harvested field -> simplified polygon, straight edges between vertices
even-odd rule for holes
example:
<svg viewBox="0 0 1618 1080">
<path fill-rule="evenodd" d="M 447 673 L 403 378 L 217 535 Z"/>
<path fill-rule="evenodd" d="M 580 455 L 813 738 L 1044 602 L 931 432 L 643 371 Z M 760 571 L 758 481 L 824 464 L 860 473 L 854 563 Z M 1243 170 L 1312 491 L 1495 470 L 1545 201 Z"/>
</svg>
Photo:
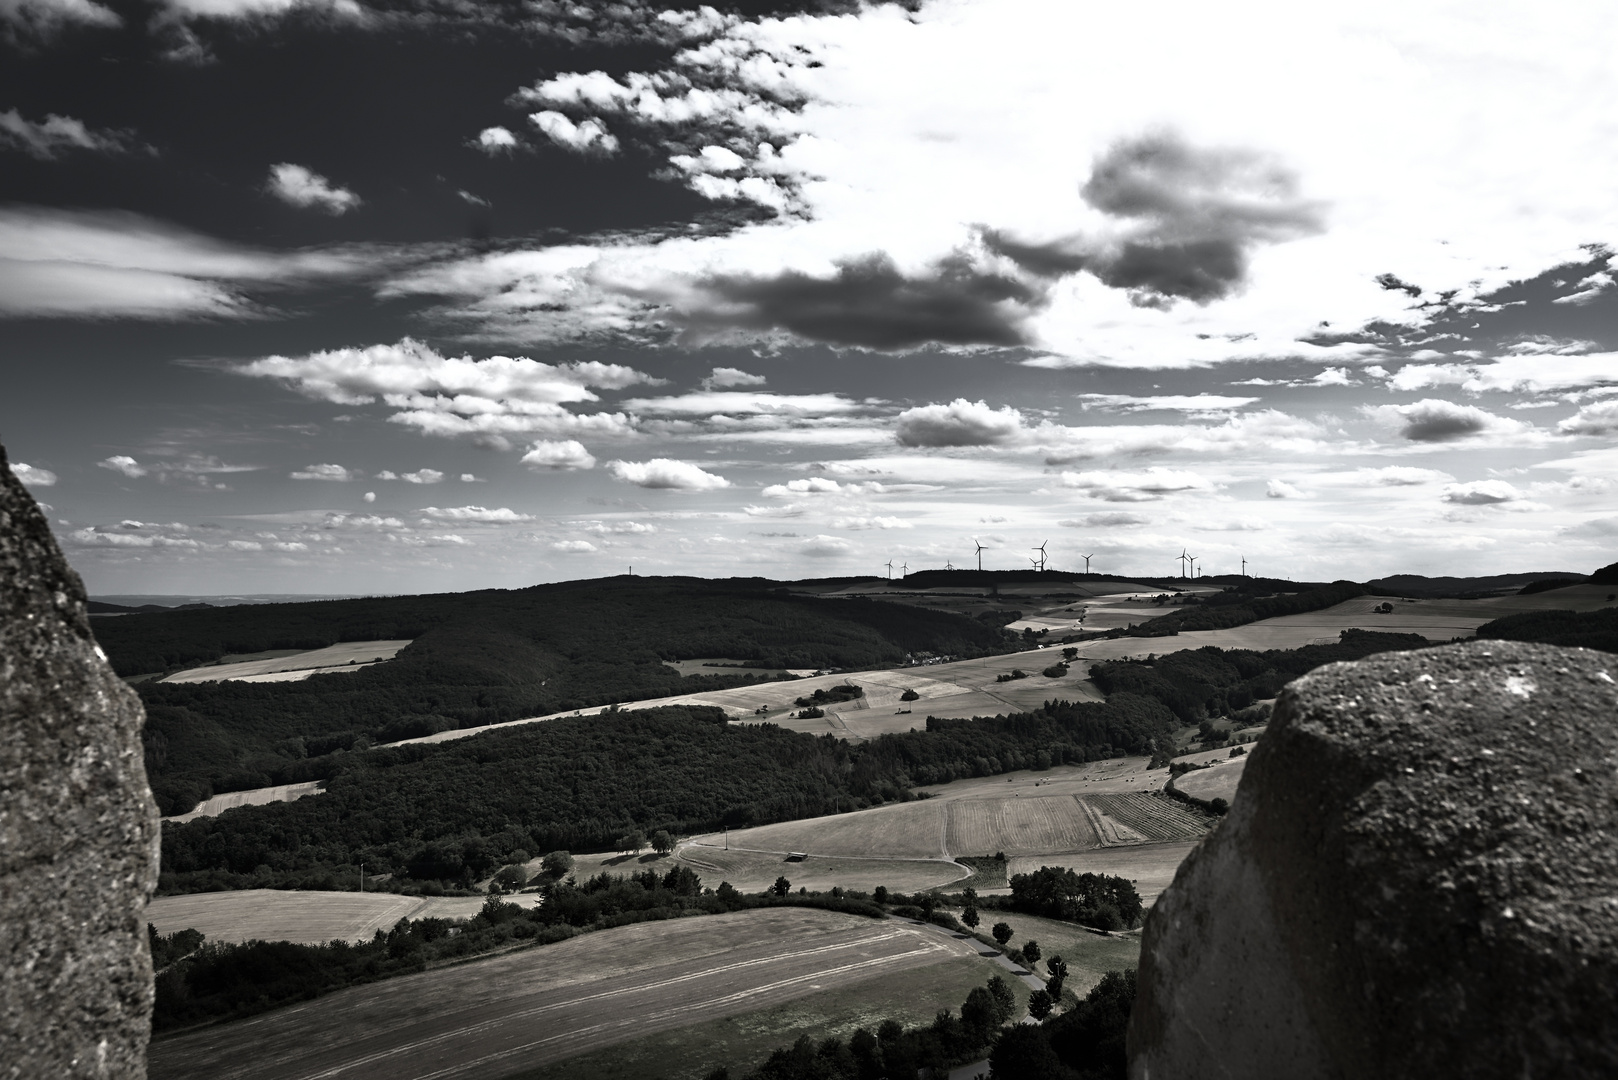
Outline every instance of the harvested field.
<svg viewBox="0 0 1618 1080">
<path fill-rule="evenodd" d="M 516 1076 L 510 1080 L 645 1080 L 648 1076 L 670 1080 L 701 1080 L 716 1068 L 727 1067 L 732 1076 L 744 1076 L 763 1063 L 770 1053 L 806 1034 L 819 1041 L 832 1037 L 846 1039 L 862 1027 L 875 1033 L 882 1020 L 892 1018 L 909 1027 L 930 1023 L 941 1006 L 957 1010 L 972 988 L 984 985 L 998 970 L 990 962 L 965 958 L 948 960 L 922 969 L 878 976 L 836 991 L 819 990 L 787 1003 L 638 1038 Z M 1019 1016 L 1030 991 L 1019 979 L 1007 979 L 1018 999 Z"/>
<path fill-rule="evenodd" d="M 1224 798 L 1228 804 L 1234 797 L 1248 759 L 1247 755 L 1216 764 L 1213 768 L 1186 773 L 1176 780 L 1175 787 L 1193 798 L 1207 801 L 1217 798 Z"/>
<path fill-rule="evenodd" d="M 246 890 L 157 897 L 147 907 L 146 920 L 166 934 L 190 927 L 203 933 L 210 942 L 238 943 L 249 940 L 286 941 L 303 944 L 319 944 L 334 940 L 357 942 L 370 939 L 377 929 L 388 929 L 401 918 L 426 918 L 467 919 L 476 915 L 486 900 L 482 897 L 415 897 L 386 893 L 274 890 Z M 538 894 L 518 894 L 505 899 L 526 906 L 538 905 Z"/>
<path fill-rule="evenodd" d="M 1102 821 L 1098 832 L 1105 844 L 1159 842 L 1200 838 L 1213 825 L 1208 817 L 1167 796 L 1149 793 L 1129 793 L 1125 794 L 1092 794 L 1081 797 L 1081 801 L 1096 811 Z"/>
<path fill-rule="evenodd" d="M 948 850 L 955 854 L 983 855 L 1003 851 L 1008 855 L 1088 849 L 1099 845 L 1097 834 L 1071 795 L 979 799 L 962 799 L 949 802 Z"/>
<path fill-rule="evenodd" d="M 924 968 L 962 956 L 977 957 L 974 947 L 925 928 L 806 909 L 780 908 L 632 925 L 521 952 L 344 990 L 320 999 L 225 1026 L 204 1029 L 155 1041 L 150 1051 L 150 1080 L 333 1080 L 439 1080 L 509 1076 L 635 1037 L 773 1006 L 819 991 L 833 992 L 873 977 Z"/>
<path fill-rule="evenodd" d="M 1078 873 L 1093 873 L 1124 877 L 1133 882 L 1144 903 L 1150 905 L 1161 891 L 1172 881 L 1180 863 L 1196 844 L 1192 840 L 1097 849 L 1087 852 L 1018 857 L 1009 861 L 1008 874 L 1031 873 L 1043 866 L 1067 867 Z"/>
<path fill-rule="evenodd" d="M 902 859 L 945 859 L 946 812 L 942 804 L 934 800 L 886 805 L 868 810 L 730 831 L 727 843 L 732 850 L 785 853 L 806 852 L 814 856 L 879 857 Z M 709 834 L 692 839 L 709 847 L 725 847 L 723 834 Z"/>
<path fill-rule="evenodd" d="M 321 794 L 324 789 L 324 781 L 309 781 L 300 783 L 228 793 L 214 796 L 200 803 L 186 814 L 169 817 L 162 820 L 182 823 L 203 817 L 215 816 L 227 810 L 243 806 L 267 804 L 273 802 L 289 802 L 310 795 Z"/>
<path fill-rule="evenodd" d="M 674 857 L 697 873 L 706 887 L 715 887 L 724 880 L 742 892 L 760 892 L 772 885 L 778 876 L 786 876 L 794 888 L 804 887 L 812 891 L 826 891 L 834 886 L 869 891 L 881 885 L 902 892 L 924 891 L 936 887 L 946 887 L 964 879 L 968 871 L 953 863 L 939 860 L 869 859 L 814 855 L 804 861 L 789 861 L 783 853 L 744 852 L 690 843 L 682 845 Z"/>
<path fill-rule="evenodd" d="M 169 683 L 193 683 L 211 681 L 271 682 L 301 680 L 312 674 L 354 670 L 370 664 L 391 659 L 411 641 L 407 639 L 340 643 L 326 648 L 233 663 L 218 664 L 181 671 L 160 680 Z"/>
</svg>

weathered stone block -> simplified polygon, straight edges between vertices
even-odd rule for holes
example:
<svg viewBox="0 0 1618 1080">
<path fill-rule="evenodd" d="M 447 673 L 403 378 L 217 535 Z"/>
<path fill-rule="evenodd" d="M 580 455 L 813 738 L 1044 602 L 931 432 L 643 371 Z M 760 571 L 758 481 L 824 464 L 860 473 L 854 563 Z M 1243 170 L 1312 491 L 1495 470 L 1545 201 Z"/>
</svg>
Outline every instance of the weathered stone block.
<svg viewBox="0 0 1618 1080">
<path fill-rule="evenodd" d="M 144 1078 L 152 1001 L 152 971 L 143 916 L 158 868 L 159 819 L 145 777 L 140 735 L 144 714 L 137 696 L 114 675 L 91 635 L 82 582 L 65 562 L 36 503 L 16 480 L 0 448 L 0 849 L 0 1076 L 10 1078 Z"/>
<path fill-rule="evenodd" d="M 1612 1078 L 1618 1071 L 1618 655 L 1487 640 L 1321 667 L 1283 691 L 1269 730 L 1254 750 L 1228 817 L 1189 857 L 1149 917 L 1143 940 L 1138 999 L 1129 1030 L 1130 1075 L 1141 1080 L 1365 1078 Z"/>
</svg>

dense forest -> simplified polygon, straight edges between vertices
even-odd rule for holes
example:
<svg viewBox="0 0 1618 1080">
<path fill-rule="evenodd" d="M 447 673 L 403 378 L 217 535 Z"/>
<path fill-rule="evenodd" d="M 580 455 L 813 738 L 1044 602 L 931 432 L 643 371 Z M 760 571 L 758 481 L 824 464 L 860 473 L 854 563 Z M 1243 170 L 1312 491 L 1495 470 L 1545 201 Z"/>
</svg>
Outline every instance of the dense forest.
<svg viewBox="0 0 1618 1080">
<path fill-rule="evenodd" d="M 1504 617 L 1481 626 L 1475 635 L 1479 638 L 1531 642 L 1570 647 L 1582 647 L 1618 653 L 1618 608 L 1611 607 L 1588 612 L 1558 610 L 1526 613 Z"/>
<path fill-rule="evenodd" d="M 97 638 L 120 674 L 148 673 L 215 661 L 224 656 L 278 649 L 323 647 L 340 641 L 414 639 L 391 663 L 285 683 L 142 683 L 138 688 L 147 712 L 146 767 L 163 813 L 182 813 L 213 793 L 332 777 L 342 764 L 334 755 L 401 739 L 584 707 L 733 686 L 770 677 L 767 670 L 716 668 L 713 674 L 684 676 L 663 661 L 719 656 L 775 668 L 866 668 L 897 664 L 912 656 L 978 656 L 1010 647 L 1000 629 L 963 616 L 890 603 L 795 596 L 771 582 L 622 577 L 517 590 L 142 613 L 94 620 Z"/>
<path fill-rule="evenodd" d="M 928 719 L 926 731 L 887 735 L 859 744 L 762 725 L 731 725 L 718 708 L 680 706 L 551 721 L 439 744 L 413 744 L 345 754 L 323 794 L 164 827 L 162 889 L 169 892 L 261 887 L 333 888 L 349 884 L 359 861 L 376 873 L 394 873 L 396 886 L 463 887 L 511 860 L 514 851 L 616 851 L 618 838 L 636 830 L 680 835 L 822 815 L 911 797 L 911 786 L 1150 751 L 1176 723 L 1172 713 L 1153 700 L 1121 693 L 1106 703 L 1053 702 L 1032 713 L 975 720 Z"/>
</svg>

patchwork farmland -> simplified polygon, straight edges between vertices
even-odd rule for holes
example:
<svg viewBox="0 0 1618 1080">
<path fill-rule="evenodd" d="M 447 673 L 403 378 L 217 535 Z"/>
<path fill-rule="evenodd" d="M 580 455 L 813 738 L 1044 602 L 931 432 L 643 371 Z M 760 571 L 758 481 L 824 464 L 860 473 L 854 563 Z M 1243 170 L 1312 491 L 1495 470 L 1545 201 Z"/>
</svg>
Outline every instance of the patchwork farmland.
<svg viewBox="0 0 1618 1080">
<path fill-rule="evenodd" d="M 148 906 L 145 919 L 165 935 L 188 927 L 202 932 L 209 942 L 239 943 L 250 940 L 283 941 L 305 944 L 320 944 L 334 940 L 353 942 L 369 940 L 378 929 L 388 930 L 401 918 L 467 919 L 476 915 L 486 901 L 478 896 L 433 898 L 381 893 L 257 889 L 193 894 L 155 898 Z M 539 896 L 531 894 L 513 896 L 508 900 L 526 907 L 537 905 Z"/>
</svg>

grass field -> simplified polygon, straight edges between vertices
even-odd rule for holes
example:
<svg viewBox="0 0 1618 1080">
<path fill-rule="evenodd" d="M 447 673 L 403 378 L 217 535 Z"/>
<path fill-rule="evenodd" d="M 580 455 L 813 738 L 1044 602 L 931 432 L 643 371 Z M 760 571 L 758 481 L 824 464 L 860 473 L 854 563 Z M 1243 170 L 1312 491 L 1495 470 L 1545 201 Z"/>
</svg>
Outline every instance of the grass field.
<svg viewBox="0 0 1618 1080">
<path fill-rule="evenodd" d="M 818 992 L 834 994 L 878 976 L 891 976 L 978 954 L 973 946 L 926 928 L 807 909 L 781 908 L 627 926 L 476 962 L 362 986 L 232 1024 L 185 1033 L 151 1044 L 150 1080 L 309 1080 L 342 1076 L 343 1080 L 437 1080 L 504 1077 L 635 1038 L 780 1005 Z"/>
<path fill-rule="evenodd" d="M 1183 775 L 1176 781 L 1176 788 L 1194 798 L 1205 800 L 1224 798 L 1228 804 L 1234 797 L 1248 759 L 1247 755 L 1219 763 L 1210 769 L 1191 772 Z"/>
<path fill-rule="evenodd" d="M 534 1070 L 524 1071 L 511 1080 L 644 1080 L 653 1076 L 669 1080 L 698 1080 L 722 1065 L 739 1078 L 758 1066 L 774 1049 L 790 1045 L 804 1033 L 819 1041 L 833 1036 L 846 1039 L 862 1027 L 874 1032 L 883 1019 L 892 1018 L 908 1026 L 929 1023 L 940 1007 L 957 1011 L 971 989 L 985 984 L 999 970 L 985 960 L 960 958 L 897 974 L 880 975 L 835 991 L 821 990 L 787 1003 L 638 1038 Z M 1019 979 L 1007 978 L 1018 998 L 1018 1015 L 1024 1010 L 1029 990 Z"/>
<path fill-rule="evenodd" d="M 234 792 L 214 796 L 200 803 L 186 814 L 169 817 L 163 820 L 181 823 L 204 817 L 214 816 L 227 810 L 250 805 L 261 805 L 273 802 L 289 802 L 305 796 L 320 794 L 324 789 L 324 781 L 309 781 L 293 784 Z"/>
<path fill-rule="evenodd" d="M 888 805 L 867 810 L 729 831 L 728 844 L 732 850 L 790 853 L 805 852 L 815 856 L 884 857 L 903 859 L 947 859 L 945 848 L 946 809 L 938 799 Z M 692 839 L 708 847 L 722 847 L 726 843 L 723 834 L 713 833 Z"/>
<path fill-rule="evenodd" d="M 906 893 L 940 887 L 953 887 L 956 882 L 965 880 L 965 870 L 953 863 L 940 860 L 872 859 L 814 856 L 802 861 L 790 861 L 781 853 L 746 852 L 689 844 L 682 846 L 675 857 L 698 874 L 705 886 L 714 887 L 724 880 L 743 892 L 759 892 L 773 884 L 778 876 L 786 876 L 794 888 L 804 887 L 811 891 L 827 891 L 834 886 L 869 891 L 881 886 Z"/>
<path fill-rule="evenodd" d="M 202 932 L 209 941 L 235 943 L 249 940 L 284 941 L 314 945 L 333 940 L 356 942 L 370 939 L 377 929 L 389 929 L 401 918 L 469 918 L 477 914 L 485 901 L 480 897 L 413 897 L 387 893 L 275 890 L 243 890 L 155 898 L 147 907 L 146 920 L 166 934 L 188 927 Z M 518 894 L 506 900 L 526 906 L 538 904 L 538 894 Z"/>
<path fill-rule="evenodd" d="M 1030 939 L 1038 941 L 1043 959 L 1032 968 L 1041 976 L 1048 979 L 1049 973 L 1045 959 L 1058 954 L 1068 963 L 1069 971 L 1066 987 L 1081 998 L 1108 972 L 1137 966 L 1140 948 L 1139 933 L 1101 935 L 1084 929 L 1076 924 L 1017 913 L 985 909 L 980 912 L 982 922 L 979 931 L 984 933 L 997 922 L 1006 922 L 1015 931 L 1008 947 L 1019 948 Z"/>
<path fill-rule="evenodd" d="M 189 669 L 168 676 L 160 681 L 170 683 L 193 683 L 209 681 L 234 681 L 257 682 L 292 681 L 307 678 L 310 674 L 334 671 L 352 671 L 373 663 L 391 659 L 411 641 L 407 639 L 340 643 L 326 648 L 289 653 L 281 650 L 255 654 L 259 658 Z"/>
</svg>

